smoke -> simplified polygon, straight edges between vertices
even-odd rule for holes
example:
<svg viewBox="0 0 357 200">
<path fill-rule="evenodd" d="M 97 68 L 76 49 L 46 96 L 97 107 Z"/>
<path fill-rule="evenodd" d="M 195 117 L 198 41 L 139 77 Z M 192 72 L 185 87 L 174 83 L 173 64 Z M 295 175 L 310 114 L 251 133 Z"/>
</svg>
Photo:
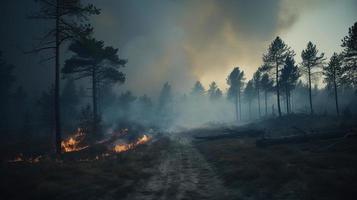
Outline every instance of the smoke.
<svg viewBox="0 0 357 200">
<path fill-rule="evenodd" d="M 225 89 L 226 76 L 233 67 L 239 66 L 245 71 L 249 78 L 261 63 L 261 57 L 270 42 L 276 35 L 289 29 L 298 19 L 301 13 L 318 5 L 324 5 L 321 0 L 310 1 L 274 0 L 259 1 L 231 0 L 220 1 L 216 0 L 178 1 L 174 0 L 134 1 L 126 0 L 122 1 L 110 1 L 94 2 L 98 7 L 102 8 L 102 14 L 93 18 L 97 37 L 104 40 L 108 43 L 120 48 L 120 55 L 129 59 L 128 69 L 124 70 L 127 74 L 128 80 L 123 89 L 117 88 L 119 90 L 129 89 L 139 93 L 146 93 L 151 96 L 156 95 L 164 82 L 169 81 L 178 93 L 186 93 L 197 79 L 207 86 L 210 81 L 216 81 L 221 88 Z"/>
</svg>

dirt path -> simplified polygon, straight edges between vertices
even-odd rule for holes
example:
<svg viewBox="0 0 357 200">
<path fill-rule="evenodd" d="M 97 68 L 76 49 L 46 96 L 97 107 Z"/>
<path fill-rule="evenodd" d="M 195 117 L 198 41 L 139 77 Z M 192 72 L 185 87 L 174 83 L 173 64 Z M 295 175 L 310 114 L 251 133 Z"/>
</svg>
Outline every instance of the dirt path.
<svg viewBox="0 0 357 200">
<path fill-rule="evenodd" d="M 160 172 L 154 175 L 148 182 L 143 184 L 135 193 L 129 195 L 127 199 L 156 200 L 163 200 L 168 199 L 172 200 L 191 199 L 228 199 L 228 193 L 215 173 L 199 152 L 192 146 L 190 138 L 173 134 L 170 138 L 172 141 L 171 147 L 163 157 L 159 167 Z"/>
</svg>

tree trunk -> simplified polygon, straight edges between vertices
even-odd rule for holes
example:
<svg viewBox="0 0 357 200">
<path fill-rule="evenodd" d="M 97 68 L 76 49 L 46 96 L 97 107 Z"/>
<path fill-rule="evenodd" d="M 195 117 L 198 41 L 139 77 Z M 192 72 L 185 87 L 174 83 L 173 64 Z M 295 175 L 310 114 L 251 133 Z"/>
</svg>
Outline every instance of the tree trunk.
<svg viewBox="0 0 357 200">
<path fill-rule="evenodd" d="M 277 62 L 276 65 L 276 83 L 277 97 L 277 101 L 278 109 L 279 117 L 281 117 L 281 113 L 280 100 L 280 90 L 279 86 L 280 88 L 279 79 L 279 67 Z"/>
<path fill-rule="evenodd" d="M 60 62 L 60 33 L 59 20 L 60 11 L 59 0 L 56 1 L 57 6 L 56 11 L 56 33 L 55 38 L 56 42 L 55 55 L 55 73 L 54 104 L 54 108 L 55 106 L 54 113 L 54 118 L 55 124 L 54 122 L 55 134 L 55 151 L 58 156 L 62 155 L 61 154 L 61 133 L 60 112 Z"/>
<path fill-rule="evenodd" d="M 308 77 L 309 81 L 308 79 L 309 85 L 309 97 L 310 109 L 310 113 L 312 116 L 314 112 L 313 111 L 312 100 L 312 96 L 311 83 L 311 69 L 309 65 L 308 67 Z"/>
<path fill-rule="evenodd" d="M 265 104 L 265 116 L 269 115 L 268 114 L 267 101 L 267 92 L 266 90 L 264 94 Z"/>
<path fill-rule="evenodd" d="M 261 117 L 261 113 L 260 100 L 260 90 L 259 87 L 257 90 L 258 94 L 258 105 L 259 119 Z"/>
<path fill-rule="evenodd" d="M 337 85 L 335 77 L 334 78 L 334 89 L 335 93 L 334 91 L 335 95 L 335 100 L 336 108 L 337 116 L 339 116 L 339 111 L 338 100 Z"/>
</svg>

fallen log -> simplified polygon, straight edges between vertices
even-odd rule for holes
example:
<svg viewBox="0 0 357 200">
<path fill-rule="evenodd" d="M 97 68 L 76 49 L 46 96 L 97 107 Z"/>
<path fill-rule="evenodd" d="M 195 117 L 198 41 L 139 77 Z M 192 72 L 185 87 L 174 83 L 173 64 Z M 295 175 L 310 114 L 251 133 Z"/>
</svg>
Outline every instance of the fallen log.
<svg viewBox="0 0 357 200">
<path fill-rule="evenodd" d="M 257 139 L 256 142 L 256 146 L 259 147 L 264 147 L 273 145 L 286 144 L 293 144 L 302 143 L 315 140 L 321 140 L 339 138 L 356 136 L 356 134 L 351 134 L 349 131 L 346 135 L 346 132 L 342 131 L 329 131 L 331 132 L 317 133 L 313 133 L 301 135 L 296 135 L 284 137 L 268 138 Z"/>
</svg>

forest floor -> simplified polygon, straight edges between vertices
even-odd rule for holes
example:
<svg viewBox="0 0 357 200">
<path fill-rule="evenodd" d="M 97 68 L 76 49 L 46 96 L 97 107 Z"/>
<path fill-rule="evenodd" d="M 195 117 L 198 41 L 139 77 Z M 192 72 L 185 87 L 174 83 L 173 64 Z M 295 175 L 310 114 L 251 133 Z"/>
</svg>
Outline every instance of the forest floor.
<svg viewBox="0 0 357 200">
<path fill-rule="evenodd" d="M 204 128 L 168 133 L 130 151 L 116 155 L 107 159 L 90 161 L 66 159 L 60 162 L 50 160 L 42 160 L 37 163 L 1 163 L 0 168 L 0 199 L 141 199 L 146 200 L 155 199 L 213 199 L 354 199 L 357 195 L 357 137 L 352 137 L 310 141 L 302 143 L 273 145 L 262 148 L 256 146 L 256 140 L 262 136 L 254 134 L 245 134 L 240 137 L 227 137 L 215 139 L 197 139 L 197 137 L 218 136 L 234 133 L 238 134 L 242 131 L 248 133 L 263 130 L 269 133 L 268 137 L 282 136 L 296 134 L 293 127 L 297 126 L 304 130 L 314 131 L 341 130 L 356 130 L 357 126 L 356 120 L 338 120 L 330 118 L 315 118 L 295 116 L 287 118 L 263 121 L 238 127 L 216 125 Z"/>
</svg>

